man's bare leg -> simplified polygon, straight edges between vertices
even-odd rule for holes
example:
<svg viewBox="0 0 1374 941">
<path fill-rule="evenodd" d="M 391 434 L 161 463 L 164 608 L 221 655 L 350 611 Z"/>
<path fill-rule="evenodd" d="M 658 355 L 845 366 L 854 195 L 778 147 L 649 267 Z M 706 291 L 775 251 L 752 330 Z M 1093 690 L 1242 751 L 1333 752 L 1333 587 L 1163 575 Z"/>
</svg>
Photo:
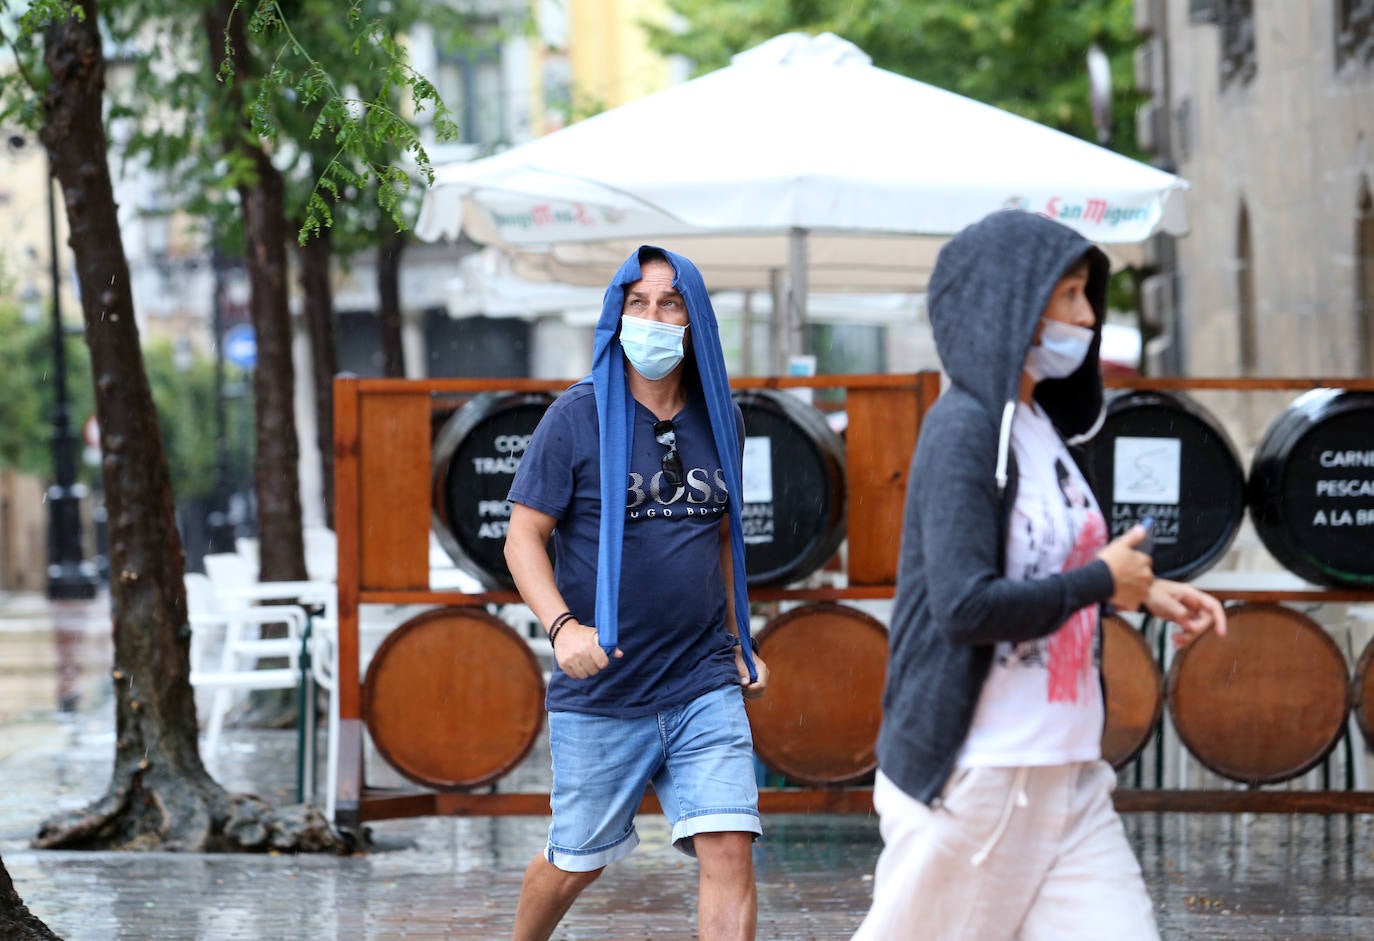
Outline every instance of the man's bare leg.
<svg viewBox="0 0 1374 941">
<path fill-rule="evenodd" d="M 745 832 L 699 833 L 692 839 L 700 866 L 698 912 L 698 932 L 700 941 L 754 941 L 757 921 L 757 895 L 752 858 L 753 834 Z"/>
<path fill-rule="evenodd" d="M 548 941 L 557 926 L 581 892 L 601 874 L 601 869 L 588 872 L 569 872 L 557 868 L 542 855 L 537 855 L 527 867 L 516 912 L 513 941 Z"/>
</svg>

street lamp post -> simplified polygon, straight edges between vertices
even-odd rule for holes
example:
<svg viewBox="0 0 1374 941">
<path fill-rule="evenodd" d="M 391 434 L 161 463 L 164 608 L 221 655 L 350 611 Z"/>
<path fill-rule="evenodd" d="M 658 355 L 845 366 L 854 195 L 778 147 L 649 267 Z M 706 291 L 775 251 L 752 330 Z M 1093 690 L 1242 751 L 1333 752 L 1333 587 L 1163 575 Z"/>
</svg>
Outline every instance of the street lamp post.
<svg viewBox="0 0 1374 941">
<path fill-rule="evenodd" d="M 51 172 L 46 177 L 50 250 L 52 355 L 55 389 L 51 442 L 54 470 L 54 482 L 46 494 L 49 511 L 49 562 L 47 576 L 47 594 L 50 599 L 69 600 L 94 598 L 97 587 L 97 576 L 93 565 L 84 559 L 80 502 L 85 488 L 76 481 L 76 437 L 72 428 L 67 386 L 66 335 L 62 317 L 56 209 Z"/>
<path fill-rule="evenodd" d="M 235 529 L 228 512 L 230 486 L 229 477 L 228 435 L 225 403 L 224 308 L 225 283 L 224 274 L 224 260 L 217 246 L 211 245 L 211 268 L 213 280 L 212 313 L 212 329 L 215 354 L 214 363 L 215 483 L 210 512 L 207 517 L 207 539 L 210 552 L 231 552 L 235 550 Z"/>
<path fill-rule="evenodd" d="M 1089 48 L 1086 58 L 1089 80 L 1090 106 L 1099 144 L 1106 149 L 1113 149 L 1112 108 L 1113 98 L 1109 58 L 1097 44 L 1093 43 Z"/>
</svg>

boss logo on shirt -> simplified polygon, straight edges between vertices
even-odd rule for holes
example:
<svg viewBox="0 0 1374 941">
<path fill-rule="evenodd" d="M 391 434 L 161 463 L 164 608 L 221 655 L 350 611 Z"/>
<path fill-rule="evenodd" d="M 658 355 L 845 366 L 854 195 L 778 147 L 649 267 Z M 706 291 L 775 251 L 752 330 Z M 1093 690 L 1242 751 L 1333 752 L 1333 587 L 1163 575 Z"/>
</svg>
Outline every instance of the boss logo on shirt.
<svg viewBox="0 0 1374 941">
<path fill-rule="evenodd" d="M 728 501 L 728 494 L 722 470 L 718 468 L 712 473 L 704 468 L 689 468 L 686 473 L 683 485 L 675 488 L 665 482 L 662 472 L 656 473 L 646 482 L 644 476 L 636 472 L 630 472 L 627 493 L 627 520 L 659 518 L 717 516 L 722 514 Z"/>
</svg>

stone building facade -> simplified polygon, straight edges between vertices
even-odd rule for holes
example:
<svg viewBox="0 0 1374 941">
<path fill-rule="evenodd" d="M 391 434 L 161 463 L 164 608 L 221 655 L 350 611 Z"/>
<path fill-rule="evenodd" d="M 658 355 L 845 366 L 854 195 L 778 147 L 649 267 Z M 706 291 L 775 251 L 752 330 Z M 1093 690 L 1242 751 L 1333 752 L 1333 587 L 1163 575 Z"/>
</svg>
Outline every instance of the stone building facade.
<svg viewBox="0 0 1374 941">
<path fill-rule="evenodd" d="M 1144 39 L 1136 54 L 1136 84 L 1150 99 L 1138 113 L 1138 137 L 1157 163 L 1187 179 L 1190 234 L 1178 239 L 1157 238 L 1150 250 L 1159 273 L 1142 282 L 1142 325 L 1162 335 L 1147 345 L 1146 371 L 1197 377 L 1374 377 L 1374 0 L 1135 0 L 1136 26 Z M 1299 395 L 1298 391 L 1194 391 L 1188 396 L 1222 425 L 1248 475 L 1265 434 Z M 1237 587 L 1235 569 L 1254 573 L 1256 587 L 1284 587 L 1281 568 L 1262 546 L 1248 513 L 1225 559 L 1210 576 L 1221 586 Z M 1343 609 L 1322 616 L 1332 625 L 1343 624 Z"/>
<path fill-rule="evenodd" d="M 1173 263 L 1176 279 L 1155 283 L 1147 315 L 1177 330 L 1156 354 L 1180 373 L 1203 376 L 1374 376 L 1374 3 L 1369 0 L 1136 0 L 1137 26 L 1146 38 L 1137 54 L 1137 84 L 1153 98 L 1138 114 L 1142 143 L 1191 183 L 1188 201 L 1192 233 L 1157 252 L 1158 261 Z"/>
</svg>

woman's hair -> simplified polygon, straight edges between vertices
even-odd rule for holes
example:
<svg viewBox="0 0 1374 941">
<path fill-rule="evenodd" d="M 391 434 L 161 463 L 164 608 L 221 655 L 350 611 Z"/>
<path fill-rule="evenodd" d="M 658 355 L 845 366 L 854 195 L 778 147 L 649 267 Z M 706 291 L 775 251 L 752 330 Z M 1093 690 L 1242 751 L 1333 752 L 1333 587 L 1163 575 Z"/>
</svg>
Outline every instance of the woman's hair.
<svg viewBox="0 0 1374 941">
<path fill-rule="evenodd" d="M 1081 275 L 1087 278 L 1091 273 L 1091 265 L 1090 256 L 1091 248 L 1075 261 L 1070 264 L 1060 275 L 1061 278 L 1073 275 Z"/>
<path fill-rule="evenodd" d="M 1059 488 L 1066 507 L 1074 507 L 1072 493 L 1077 492 L 1083 502 L 1079 505 L 1086 505 L 1086 495 L 1082 494 L 1081 487 L 1061 458 L 1056 457 L 1054 462 Z"/>
</svg>

